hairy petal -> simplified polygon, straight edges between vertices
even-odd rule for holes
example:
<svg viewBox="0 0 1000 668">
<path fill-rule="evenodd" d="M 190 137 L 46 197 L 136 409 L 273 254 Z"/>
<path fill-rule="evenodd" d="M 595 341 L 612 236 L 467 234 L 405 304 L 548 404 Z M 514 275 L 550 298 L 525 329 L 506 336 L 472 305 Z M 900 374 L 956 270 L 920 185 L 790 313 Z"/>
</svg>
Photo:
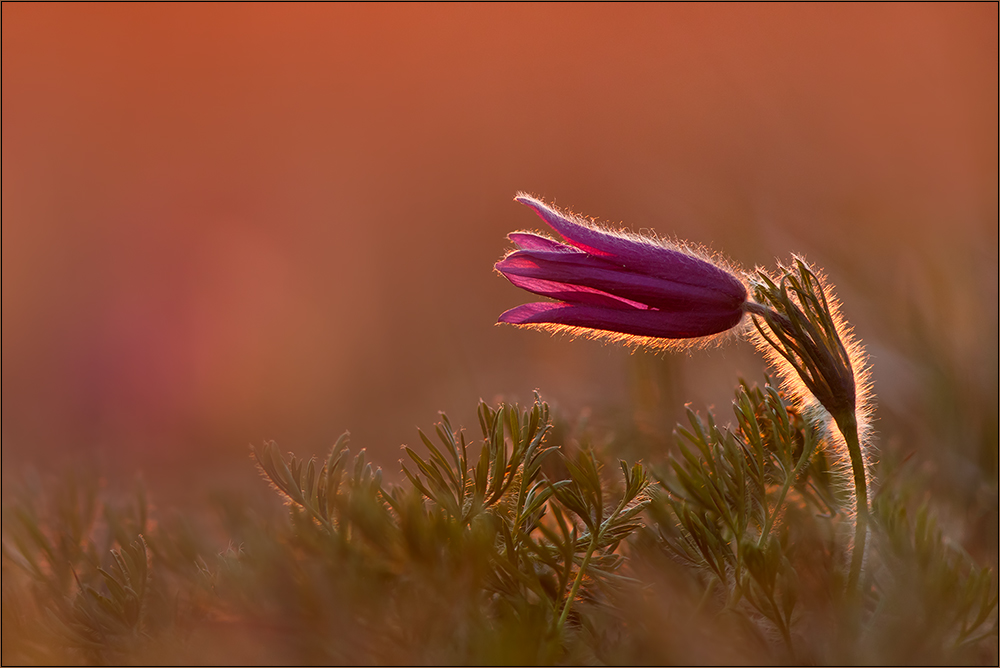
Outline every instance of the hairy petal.
<svg viewBox="0 0 1000 668">
<path fill-rule="evenodd" d="M 521 325 L 542 325 L 549 324 L 573 326 L 643 336 L 672 339 L 679 339 L 706 336 L 728 330 L 738 324 L 742 316 L 742 310 L 699 312 L 695 313 L 682 311 L 634 310 L 614 309 L 598 306 L 563 303 L 535 302 L 516 307 L 501 314 L 499 322 Z"/>
<path fill-rule="evenodd" d="M 534 209 L 540 217 L 572 245 L 586 252 L 615 262 L 632 271 L 684 284 L 701 287 L 715 291 L 732 306 L 740 305 L 746 298 L 746 289 L 738 279 L 712 264 L 688 254 L 651 243 L 626 238 L 579 223 L 551 208 L 535 198 L 525 195 L 519 195 L 516 200 Z"/>
<path fill-rule="evenodd" d="M 544 279 L 521 276 L 515 274 L 505 275 L 514 286 L 536 294 L 567 302 L 621 309 L 636 309 L 645 310 L 649 308 L 647 305 L 608 294 L 604 292 L 583 286 L 567 284 Z"/>
<path fill-rule="evenodd" d="M 666 280 L 652 276 L 631 272 L 583 254 L 575 255 L 528 250 L 513 252 L 496 264 L 496 268 L 509 279 L 514 275 L 590 287 L 626 299 L 642 303 L 655 308 L 666 310 L 731 310 L 739 307 L 740 301 L 735 306 L 730 298 L 711 288 Z"/>
<path fill-rule="evenodd" d="M 508 237 L 519 249 L 582 254 L 583 252 L 571 246 L 562 243 L 545 236 L 528 232 L 515 232 L 508 235 Z"/>
</svg>

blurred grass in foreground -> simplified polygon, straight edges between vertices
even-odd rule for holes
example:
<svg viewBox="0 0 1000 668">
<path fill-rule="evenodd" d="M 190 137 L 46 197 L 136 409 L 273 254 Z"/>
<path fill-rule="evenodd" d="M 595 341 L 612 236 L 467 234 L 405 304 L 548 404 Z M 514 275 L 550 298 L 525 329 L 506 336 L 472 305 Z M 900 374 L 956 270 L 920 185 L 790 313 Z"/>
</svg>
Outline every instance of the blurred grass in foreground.
<svg viewBox="0 0 1000 668">
<path fill-rule="evenodd" d="M 131 495 L 104 488 L 97 472 L 26 478 L 15 493 L 6 493 L 3 514 L 3 660 L 5 664 L 234 664 L 494 664 L 995 663 L 997 659 L 996 574 L 941 535 L 920 492 L 920 480 L 905 466 L 882 462 L 862 601 L 844 593 L 850 528 L 842 482 L 815 445 L 815 434 L 776 389 L 742 384 L 736 393 L 736 425 L 730 430 L 690 411 L 672 460 L 654 470 L 609 459 L 614 443 L 595 449 L 587 432 L 575 433 L 538 398 L 530 408 L 479 405 L 482 438 L 470 443 L 443 418 L 420 452 L 407 449 L 405 484 L 383 486 L 380 472 L 342 438 L 322 462 L 281 455 L 272 443 L 253 449 L 260 471 L 287 503 L 284 519 L 257 501 L 218 494 L 212 502 L 215 518 L 160 516 L 141 485 Z"/>
</svg>

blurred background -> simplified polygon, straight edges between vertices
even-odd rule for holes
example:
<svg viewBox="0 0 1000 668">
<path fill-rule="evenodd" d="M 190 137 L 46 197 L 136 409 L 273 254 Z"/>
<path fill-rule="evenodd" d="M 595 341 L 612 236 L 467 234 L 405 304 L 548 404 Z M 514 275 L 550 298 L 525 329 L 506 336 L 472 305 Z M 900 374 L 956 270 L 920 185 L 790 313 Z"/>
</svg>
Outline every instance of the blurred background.
<svg viewBox="0 0 1000 668">
<path fill-rule="evenodd" d="M 415 427 L 430 428 L 441 409 L 476 434 L 476 400 L 529 400 L 536 388 L 572 423 L 585 421 L 636 456 L 661 457 L 685 403 L 726 416 L 736 378 L 763 379 L 764 366 L 747 343 L 680 355 L 658 355 L 494 325 L 500 312 L 530 299 L 493 271 L 511 230 L 541 228 L 541 220 L 511 199 L 519 189 L 600 220 L 711 246 L 747 269 L 803 253 L 828 274 L 873 362 L 881 456 L 909 460 L 955 516 L 960 539 L 996 551 L 998 272 L 997 4 L 899 5 L 539 5 L 3 4 L 2 449 L 5 479 L 26 464 L 49 467 L 84 460 L 127 475 L 141 470 L 162 499 L 197 499 L 206 485 L 258 485 L 247 446 L 271 439 L 300 455 L 323 454 L 345 428 L 395 478 L 400 445 L 417 442 Z"/>
</svg>

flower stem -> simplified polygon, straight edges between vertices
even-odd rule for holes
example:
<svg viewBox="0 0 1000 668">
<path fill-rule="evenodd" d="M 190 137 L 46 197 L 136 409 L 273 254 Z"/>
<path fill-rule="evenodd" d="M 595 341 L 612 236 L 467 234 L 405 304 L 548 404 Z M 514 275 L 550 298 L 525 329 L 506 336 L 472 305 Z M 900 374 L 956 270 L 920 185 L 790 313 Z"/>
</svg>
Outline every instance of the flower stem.
<svg viewBox="0 0 1000 668">
<path fill-rule="evenodd" d="M 850 454 L 854 479 L 856 504 L 855 521 L 855 536 L 848 582 L 848 590 L 854 592 L 859 590 L 861 570 L 863 565 L 869 515 L 866 473 L 864 460 L 860 445 L 856 419 L 854 415 L 848 415 L 835 418 L 847 445 Z"/>
<path fill-rule="evenodd" d="M 794 664 L 795 650 L 790 633 L 789 624 L 789 620 L 785 620 L 781 613 L 776 601 L 773 591 L 767 593 L 767 600 L 773 610 L 775 623 L 781 634 Z"/>
<path fill-rule="evenodd" d="M 579 569 L 559 619 L 556 626 L 556 633 L 557 637 L 561 634 L 572 604 L 580 587 L 583 577 L 598 543 L 601 531 L 597 531 L 593 533 L 590 544 Z"/>
<path fill-rule="evenodd" d="M 778 515 L 783 504 L 790 486 L 797 480 L 802 470 L 808 463 L 815 449 L 815 443 L 812 438 L 807 436 L 806 444 L 800 457 L 794 469 L 790 472 L 786 472 L 786 477 L 775 504 L 774 511 L 767 518 L 757 542 L 758 547 L 763 547 L 775 520 Z M 764 509 L 766 514 L 767 510 L 766 504 Z"/>
</svg>

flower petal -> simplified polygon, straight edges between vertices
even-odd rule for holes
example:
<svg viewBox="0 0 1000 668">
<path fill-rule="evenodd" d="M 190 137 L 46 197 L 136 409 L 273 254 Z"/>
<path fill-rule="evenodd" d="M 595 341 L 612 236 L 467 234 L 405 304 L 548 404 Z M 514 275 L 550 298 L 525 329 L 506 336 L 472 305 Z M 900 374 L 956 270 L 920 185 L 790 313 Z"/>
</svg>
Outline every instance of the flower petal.
<svg viewBox="0 0 1000 668">
<path fill-rule="evenodd" d="M 593 258 L 583 254 L 571 254 L 524 250 L 513 252 L 495 265 L 509 280 L 513 275 L 593 288 L 602 292 L 664 310 L 729 310 L 733 308 L 732 299 L 712 289 L 668 280 L 625 270 L 599 258 Z"/>
<path fill-rule="evenodd" d="M 703 312 L 694 313 L 685 311 L 677 312 L 650 310 L 626 310 L 606 308 L 598 306 L 545 302 L 535 302 L 516 307 L 501 314 L 498 322 L 520 325 L 551 324 L 571 326 L 658 338 L 677 339 L 706 336 L 728 330 L 737 325 L 742 317 L 742 310 Z"/>
<path fill-rule="evenodd" d="M 591 254 L 611 260 L 635 272 L 715 291 L 734 307 L 746 300 L 746 289 L 737 278 L 708 262 L 682 252 L 651 243 L 631 239 L 585 225 L 562 214 L 539 200 L 526 195 L 519 195 L 515 199 L 531 208 L 572 245 Z"/>
<path fill-rule="evenodd" d="M 504 276 L 515 286 L 536 294 L 567 302 L 621 309 L 637 309 L 644 310 L 649 308 L 645 304 L 617 297 L 591 288 L 513 274 Z"/>
<path fill-rule="evenodd" d="M 562 243 L 545 236 L 527 232 L 515 232 L 508 235 L 508 237 L 519 249 L 558 252 L 581 253 L 583 252 L 571 246 Z"/>
</svg>

